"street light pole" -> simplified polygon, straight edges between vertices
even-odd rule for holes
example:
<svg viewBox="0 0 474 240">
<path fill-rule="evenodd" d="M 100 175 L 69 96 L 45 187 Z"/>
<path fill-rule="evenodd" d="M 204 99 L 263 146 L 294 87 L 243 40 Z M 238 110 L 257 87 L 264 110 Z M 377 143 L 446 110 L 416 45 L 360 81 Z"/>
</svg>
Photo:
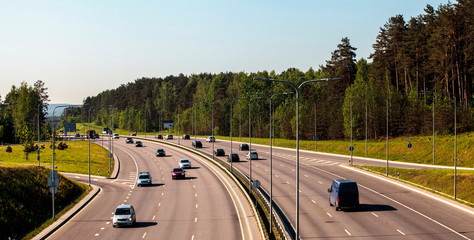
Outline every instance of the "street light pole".
<svg viewBox="0 0 474 240">
<path fill-rule="evenodd" d="M 254 80 L 272 81 L 281 82 L 289 84 L 293 87 L 295 93 L 296 99 L 296 230 L 295 228 L 296 235 L 296 239 L 300 238 L 299 237 L 299 182 L 299 178 L 300 174 L 299 169 L 299 113 L 299 90 L 303 85 L 307 83 L 314 82 L 327 81 L 340 80 L 340 78 L 329 78 L 313 80 L 309 80 L 304 82 L 297 86 L 297 85 L 292 82 L 286 80 L 272 79 L 254 78 Z"/>
<path fill-rule="evenodd" d="M 454 157 L 454 198 L 456 201 L 457 197 L 457 156 L 457 112 L 456 107 L 457 103 L 456 100 L 456 96 L 454 96 L 454 155 L 453 153 Z"/>
</svg>

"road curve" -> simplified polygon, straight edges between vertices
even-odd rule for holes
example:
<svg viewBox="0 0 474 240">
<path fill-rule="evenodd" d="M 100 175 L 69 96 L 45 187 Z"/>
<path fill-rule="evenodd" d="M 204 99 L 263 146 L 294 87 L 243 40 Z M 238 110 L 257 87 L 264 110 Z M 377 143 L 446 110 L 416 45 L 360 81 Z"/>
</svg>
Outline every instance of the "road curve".
<svg viewBox="0 0 474 240">
<path fill-rule="evenodd" d="M 103 188 L 100 194 L 74 217 L 47 239 L 167 239 L 171 238 L 180 239 L 261 239 L 261 234 L 258 230 L 255 216 L 249 216 L 252 212 L 242 193 L 235 184 L 227 178 L 214 166 L 206 164 L 193 154 L 182 152 L 166 145 L 148 142 L 144 142 L 144 147 L 136 147 L 132 144 L 126 144 L 123 138 L 114 141 L 114 151 L 120 160 L 121 167 L 117 179 L 109 179 L 93 177 L 93 184 Z M 137 212 L 137 223 L 134 227 L 112 228 L 112 214 L 116 206 L 121 204 L 133 204 Z M 193 167 L 187 170 L 186 180 L 172 180 L 170 174 L 171 168 L 177 167 L 179 158 L 187 158 L 191 160 Z M 140 171 L 149 171 L 153 178 L 153 185 L 146 187 L 136 187 L 136 177 Z M 167 157 L 156 157 L 155 152 L 158 147 L 166 149 Z M 87 177 L 83 175 L 68 174 L 72 178 L 86 183 Z"/>
</svg>

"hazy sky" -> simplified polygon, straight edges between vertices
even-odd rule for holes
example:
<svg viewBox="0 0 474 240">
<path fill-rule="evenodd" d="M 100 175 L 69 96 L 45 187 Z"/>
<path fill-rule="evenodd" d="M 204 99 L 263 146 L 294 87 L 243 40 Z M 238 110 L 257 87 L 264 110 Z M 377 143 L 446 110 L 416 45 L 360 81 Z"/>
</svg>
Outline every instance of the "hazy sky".
<svg viewBox="0 0 474 240">
<path fill-rule="evenodd" d="M 122 1 L 113 0 L 45 1 L 0 0 L 0 94 L 2 101 L 13 85 L 19 86 L 23 81 L 31 85 L 39 79 L 45 81 L 52 103 L 66 103 L 79 104 L 88 96 L 93 96 L 107 89 L 111 89 L 143 77 L 164 77 L 169 75 L 201 73 L 240 72 L 275 71 L 279 73 L 291 67 L 306 71 L 311 67 L 316 69 L 330 59 L 331 53 L 343 37 L 349 37 L 352 46 L 356 47 L 357 58 L 368 58 L 380 28 L 393 16 L 401 13 L 407 20 L 422 13 L 427 3 L 437 8 L 439 4 L 449 2 L 438 0 L 340 0 L 336 1 L 322 0 L 227 0 L 182 0 L 164 1 L 160 0 Z"/>
</svg>

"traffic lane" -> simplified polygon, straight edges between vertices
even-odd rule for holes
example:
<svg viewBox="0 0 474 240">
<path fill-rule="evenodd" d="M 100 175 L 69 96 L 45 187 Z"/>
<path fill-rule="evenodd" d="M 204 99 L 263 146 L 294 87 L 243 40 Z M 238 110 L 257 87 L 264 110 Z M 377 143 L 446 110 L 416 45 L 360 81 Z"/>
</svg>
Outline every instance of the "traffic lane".
<svg viewBox="0 0 474 240">
<path fill-rule="evenodd" d="M 96 179 L 93 183 L 101 187 L 102 191 L 86 207 L 48 238 L 49 239 L 90 239 L 99 236 L 103 237 L 107 235 L 106 229 L 111 228 L 112 223 L 111 214 L 115 209 L 116 206 L 122 203 L 123 199 L 127 197 L 131 190 L 130 185 L 133 184 L 134 178 L 130 182 L 129 174 L 122 174 L 116 179 L 106 179 L 98 177 Z M 73 179 L 86 183 L 88 182 L 88 177 L 84 175 L 67 174 Z M 129 155 L 123 152 L 119 151 L 116 153 L 122 162 L 132 161 Z M 134 167 L 131 169 L 126 169 L 133 165 L 123 164 L 123 171 L 128 173 L 136 171 Z M 91 178 L 94 179 L 93 175 Z"/>
<path fill-rule="evenodd" d="M 165 197 L 168 196 L 175 205 L 165 209 L 170 213 L 168 218 L 166 214 L 158 214 L 157 219 L 161 222 L 170 223 L 170 227 L 163 227 L 164 230 L 176 229 L 177 232 L 182 232 L 185 236 L 194 237 L 204 236 L 207 239 L 221 239 L 224 237 L 230 239 L 241 239 L 240 227 L 235 208 L 233 203 L 226 189 L 215 174 L 205 166 L 198 161 L 194 155 L 183 152 L 159 143 L 151 142 L 144 142 L 144 148 L 136 148 L 141 151 L 145 151 L 150 160 L 160 163 L 164 170 L 165 176 Z M 171 169 L 178 166 L 178 160 L 182 158 L 186 158 L 190 160 L 192 164 L 192 169 L 186 169 L 187 178 L 184 180 L 171 180 Z M 167 157 L 156 157 L 155 152 L 157 148 L 164 148 L 167 154 Z M 189 222 L 193 227 L 190 231 L 186 232 L 186 228 L 181 224 L 177 224 L 177 221 Z M 176 199 L 188 199 L 196 201 L 192 203 L 176 203 Z M 183 217 L 187 212 L 194 213 L 193 216 Z M 169 230 L 162 235 L 166 237 L 169 232 Z M 174 184 L 166 184 L 167 180 Z M 180 239 L 177 234 L 172 234 Z M 187 192 L 186 196 L 181 196 Z M 167 206 L 163 202 L 162 206 Z M 186 208 L 192 208 L 190 211 Z"/>
<path fill-rule="evenodd" d="M 192 197 L 194 193 L 190 191 L 189 182 L 194 179 L 188 175 L 186 180 L 181 182 L 173 181 L 168 177 L 169 170 L 177 166 L 176 160 L 169 158 L 163 161 L 152 161 L 157 159 L 153 155 L 155 149 L 145 143 L 143 147 L 137 147 L 130 145 L 127 150 L 134 156 L 141 171 L 148 171 L 154 179 L 154 186 L 146 186 L 140 187 L 135 190 L 134 201 L 134 205 L 137 212 L 137 222 L 140 217 L 145 223 L 149 223 L 153 221 L 157 222 L 157 227 L 150 228 L 142 233 L 145 237 L 152 239 L 169 236 L 173 236 L 179 239 L 184 239 L 191 238 L 194 227 L 190 220 L 194 218 L 194 213 L 191 207 L 196 203 Z M 161 184 L 157 181 L 161 175 Z"/>
<path fill-rule="evenodd" d="M 439 233 L 443 238 L 446 234 L 448 235 L 452 235 L 453 233 L 441 225 L 437 224 L 433 227 L 426 228 L 425 226 L 430 226 L 433 222 L 428 219 L 429 223 L 418 225 L 419 221 L 415 221 L 414 223 L 407 225 L 410 227 L 406 229 L 412 229 L 414 234 L 419 234 L 421 228 L 421 232 L 429 236 L 434 238 L 436 236 L 430 234 L 430 230 L 437 229 L 436 233 Z M 372 229 L 369 231 L 365 231 L 359 232 L 361 231 L 355 232 L 361 236 L 370 235 L 376 235 L 374 236 L 380 235 L 385 233 L 383 232 L 374 233 Z M 293 172 L 295 172 L 294 161 L 292 165 L 290 161 L 285 167 L 283 164 L 279 163 L 280 167 L 283 167 L 284 170 L 290 169 Z M 398 229 L 393 229 L 393 234 L 400 236 L 406 233 Z M 293 178 L 286 176 L 290 181 L 284 180 L 284 184 L 290 185 L 290 182 L 294 182 Z M 285 157 L 290 157 L 289 153 L 279 153 Z M 247 164 L 245 164 L 243 169 L 246 173 L 248 171 Z M 256 169 L 252 169 L 257 171 L 254 172 L 254 179 L 256 178 L 255 173 L 260 172 Z M 373 207 L 376 206 L 377 208 L 381 205 L 376 204 L 371 206 Z M 402 220 L 397 222 L 405 223 L 403 222 L 410 222 L 408 221 Z M 300 206 L 300 211 L 303 212 L 304 210 L 302 206 Z M 303 189 L 304 185 L 300 182 L 301 186 L 300 189 Z M 361 226 L 355 229 L 365 229 Z M 293 210 L 295 204 L 290 204 L 289 207 L 293 206 Z M 409 214 L 405 213 L 406 216 L 414 212 L 409 212 Z M 351 234 L 347 229 L 346 234 Z M 326 165 L 330 164 L 332 162 L 326 162 Z M 258 164 L 254 164 L 255 167 L 258 168 Z M 421 216 L 415 216 L 415 219 L 419 218 Z M 356 222 L 351 225 L 356 225 L 359 221 Z M 294 192 L 297 190 L 293 188 L 292 191 Z M 261 177 L 265 180 L 265 175 Z M 286 205 L 289 201 L 284 201 Z M 372 205 L 362 205 L 367 207 Z M 329 179 L 328 182 L 330 183 L 332 179 Z M 413 230 L 412 226 L 416 226 Z M 268 171 L 264 169 L 265 173 Z M 453 237 L 460 237 L 458 236 L 451 236 Z M 387 229 L 385 228 L 378 228 L 381 229 Z M 218 147 L 224 147 L 223 145 Z M 265 185 L 261 185 L 265 188 Z M 404 216 L 400 217 L 404 219 Z M 301 221 L 304 222 L 309 222 L 307 221 Z M 414 219 L 410 217 L 409 219 Z M 422 220 L 427 220 L 426 218 Z M 278 153 L 275 155 L 279 155 Z M 469 225 L 470 223 L 466 224 Z M 264 165 L 267 166 L 267 164 Z M 275 198 L 278 199 L 278 197 Z M 299 200 L 302 201 L 302 199 Z M 294 159 L 294 154 L 293 157 Z M 287 158 L 282 158 L 285 159 Z"/>
</svg>

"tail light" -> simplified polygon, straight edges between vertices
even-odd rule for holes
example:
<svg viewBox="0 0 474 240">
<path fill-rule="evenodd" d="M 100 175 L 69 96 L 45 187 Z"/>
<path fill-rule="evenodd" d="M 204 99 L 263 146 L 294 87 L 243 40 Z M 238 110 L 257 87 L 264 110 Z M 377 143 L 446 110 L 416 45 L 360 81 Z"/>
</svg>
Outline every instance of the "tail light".
<svg viewBox="0 0 474 240">
<path fill-rule="evenodd" d="M 337 196 L 336 203 L 339 204 L 340 200 L 339 196 L 338 198 Z"/>
</svg>

